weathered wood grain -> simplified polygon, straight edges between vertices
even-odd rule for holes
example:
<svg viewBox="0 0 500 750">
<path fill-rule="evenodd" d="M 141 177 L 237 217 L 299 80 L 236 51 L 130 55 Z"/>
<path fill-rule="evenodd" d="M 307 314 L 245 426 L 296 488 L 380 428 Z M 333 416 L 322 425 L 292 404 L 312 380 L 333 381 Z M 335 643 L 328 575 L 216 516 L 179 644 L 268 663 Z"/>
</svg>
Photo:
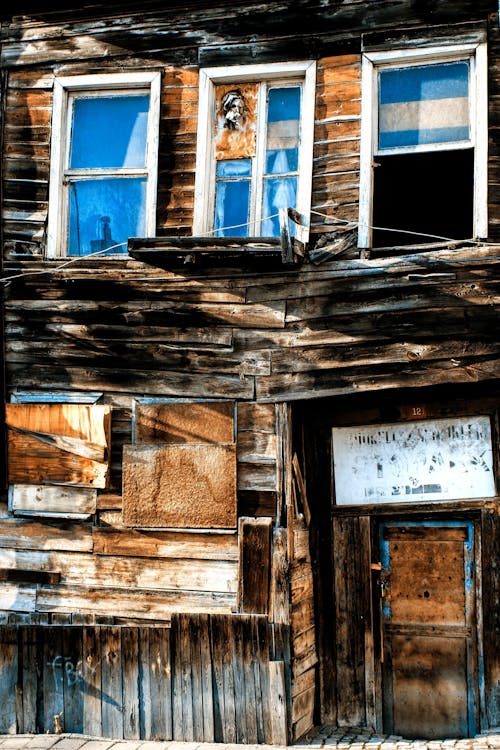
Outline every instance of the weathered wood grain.
<svg viewBox="0 0 500 750">
<path fill-rule="evenodd" d="M 240 517 L 238 531 L 240 550 L 239 555 L 238 596 L 239 610 L 244 613 L 267 614 L 269 610 L 269 594 L 271 559 L 271 533 L 272 521 L 269 517 L 256 519 Z"/>
</svg>

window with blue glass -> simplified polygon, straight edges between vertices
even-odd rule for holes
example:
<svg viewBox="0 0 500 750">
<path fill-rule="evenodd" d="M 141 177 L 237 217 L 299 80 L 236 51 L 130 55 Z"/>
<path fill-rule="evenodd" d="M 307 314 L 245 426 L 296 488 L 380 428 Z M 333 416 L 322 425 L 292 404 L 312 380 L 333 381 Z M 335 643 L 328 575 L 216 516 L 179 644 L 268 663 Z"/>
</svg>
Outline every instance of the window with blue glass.
<svg viewBox="0 0 500 750">
<path fill-rule="evenodd" d="M 147 122 L 149 107 L 149 95 L 115 95 L 74 98 L 72 109 L 72 121 L 69 166 L 66 175 L 69 188 L 69 216 L 68 255 L 100 254 L 126 252 L 127 237 L 139 237 L 145 235 L 145 195 L 146 179 L 143 173 L 146 165 Z"/>
<path fill-rule="evenodd" d="M 378 150 L 383 151 L 393 148 L 402 149 L 410 147 L 465 142 L 470 141 L 471 129 L 469 106 L 469 61 L 458 61 L 456 62 L 383 69 L 378 74 L 379 105 L 378 116 Z"/>
<path fill-rule="evenodd" d="M 222 146 L 216 149 L 213 227 L 215 236 L 279 236 L 279 208 L 296 208 L 298 187 L 302 87 L 299 82 L 280 86 L 265 82 L 247 86 L 244 94 L 240 89 L 222 93 L 221 99 L 231 103 L 231 96 L 239 99 L 239 109 L 236 113 L 225 110 L 226 121 L 222 120 L 220 142 Z"/>
<path fill-rule="evenodd" d="M 61 79 L 55 87 L 56 126 L 51 153 L 51 189 L 49 201 L 49 254 L 74 256 L 123 254 L 127 252 L 127 242 L 130 237 L 154 236 L 155 225 L 159 78 L 157 74 L 132 75 L 132 85 L 126 85 L 127 79 L 119 75 L 100 76 L 97 80 L 105 85 L 95 89 L 92 76 Z"/>
</svg>

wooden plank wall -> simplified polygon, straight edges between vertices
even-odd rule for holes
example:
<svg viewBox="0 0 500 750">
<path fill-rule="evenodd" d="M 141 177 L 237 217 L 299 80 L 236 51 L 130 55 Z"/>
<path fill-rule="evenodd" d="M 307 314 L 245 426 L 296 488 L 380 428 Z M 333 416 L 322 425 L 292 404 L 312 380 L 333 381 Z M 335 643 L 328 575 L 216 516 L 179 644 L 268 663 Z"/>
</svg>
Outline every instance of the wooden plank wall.
<svg viewBox="0 0 500 750">
<path fill-rule="evenodd" d="M 53 732 L 59 722 L 62 731 L 115 738 L 276 744 L 277 731 L 286 731 L 286 715 L 278 713 L 281 725 L 274 726 L 277 717 L 271 717 L 271 700 L 275 687 L 271 666 L 277 652 L 271 627 L 265 616 L 178 615 L 174 617 L 171 628 L 110 626 L 84 627 L 0 626 L 0 695 L 2 706 L 0 729 L 2 733 Z M 277 635 L 279 640 L 288 637 L 282 629 Z"/>
<path fill-rule="evenodd" d="M 121 457 L 123 447 L 131 441 L 132 398 L 112 395 L 113 409 L 111 451 L 113 456 L 111 486 L 98 494 L 97 511 L 89 522 L 76 522 L 62 518 L 42 519 L 36 517 L 36 509 L 30 518 L 13 518 L 4 503 L 0 503 L 0 567 L 7 571 L 17 569 L 17 580 L 0 584 L 0 617 L 5 621 L 12 620 L 12 612 L 24 621 L 55 621 L 71 623 L 75 621 L 121 623 L 140 621 L 169 622 L 172 612 L 231 612 L 237 605 L 239 553 L 237 529 L 173 529 L 167 530 L 126 528 L 122 522 Z M 247 403 L 239 405 L 237 423 L 237 452 L 238 516 L 266 515 L 270 521 L 275 516 L 278 482 L 278 467 L 275 405 Z M 54 572 L 60 576 L 60 583 L 35 580 L 41 574 L 46 576 Z"/>
</svg>

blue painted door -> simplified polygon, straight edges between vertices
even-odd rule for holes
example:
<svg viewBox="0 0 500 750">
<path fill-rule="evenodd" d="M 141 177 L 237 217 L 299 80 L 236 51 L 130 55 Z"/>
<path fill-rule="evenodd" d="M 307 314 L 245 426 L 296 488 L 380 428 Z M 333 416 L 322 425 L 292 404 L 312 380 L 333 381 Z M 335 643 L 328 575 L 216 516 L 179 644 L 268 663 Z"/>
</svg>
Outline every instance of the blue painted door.
<svg viewBox="0 0 500 750">
<path fill-rule="evenodd" d="M 479 664 L 477 655 L 476 592 L 474 557 L 474 526 L 471 521 L 425 522 L 384 522 L 380 527 L 381 577 L 381 647 L 384 731 L 410 738 L 466 737 L 475 734 L 477 729 Z"/>
</svg>

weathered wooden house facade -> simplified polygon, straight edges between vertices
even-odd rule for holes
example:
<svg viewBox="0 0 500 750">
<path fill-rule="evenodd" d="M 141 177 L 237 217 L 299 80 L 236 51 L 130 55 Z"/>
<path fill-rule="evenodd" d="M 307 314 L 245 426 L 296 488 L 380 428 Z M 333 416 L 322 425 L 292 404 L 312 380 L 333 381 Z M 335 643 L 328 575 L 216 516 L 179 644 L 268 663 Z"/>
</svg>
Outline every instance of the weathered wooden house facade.
<svg viewBox="0 0 500 750">
<path fill-rule="evenodd" d="M 365 727 L 409 737 L 468 736 L 500 724 L 500 595 L 498 270 L 500 258 L 500 30 L 496 2 L 486 0 L 296 0 L 268 3 L 215 0 L 211 2 L 33 3 L 19 1 L 14 12 L 1 11 L 2 141 L 2 281 L 4 492 L 0 506 L 0 732 L 67 731 L 117 737 L 279 743 L 294 741 L 320 723 Z"/>
</svg>

